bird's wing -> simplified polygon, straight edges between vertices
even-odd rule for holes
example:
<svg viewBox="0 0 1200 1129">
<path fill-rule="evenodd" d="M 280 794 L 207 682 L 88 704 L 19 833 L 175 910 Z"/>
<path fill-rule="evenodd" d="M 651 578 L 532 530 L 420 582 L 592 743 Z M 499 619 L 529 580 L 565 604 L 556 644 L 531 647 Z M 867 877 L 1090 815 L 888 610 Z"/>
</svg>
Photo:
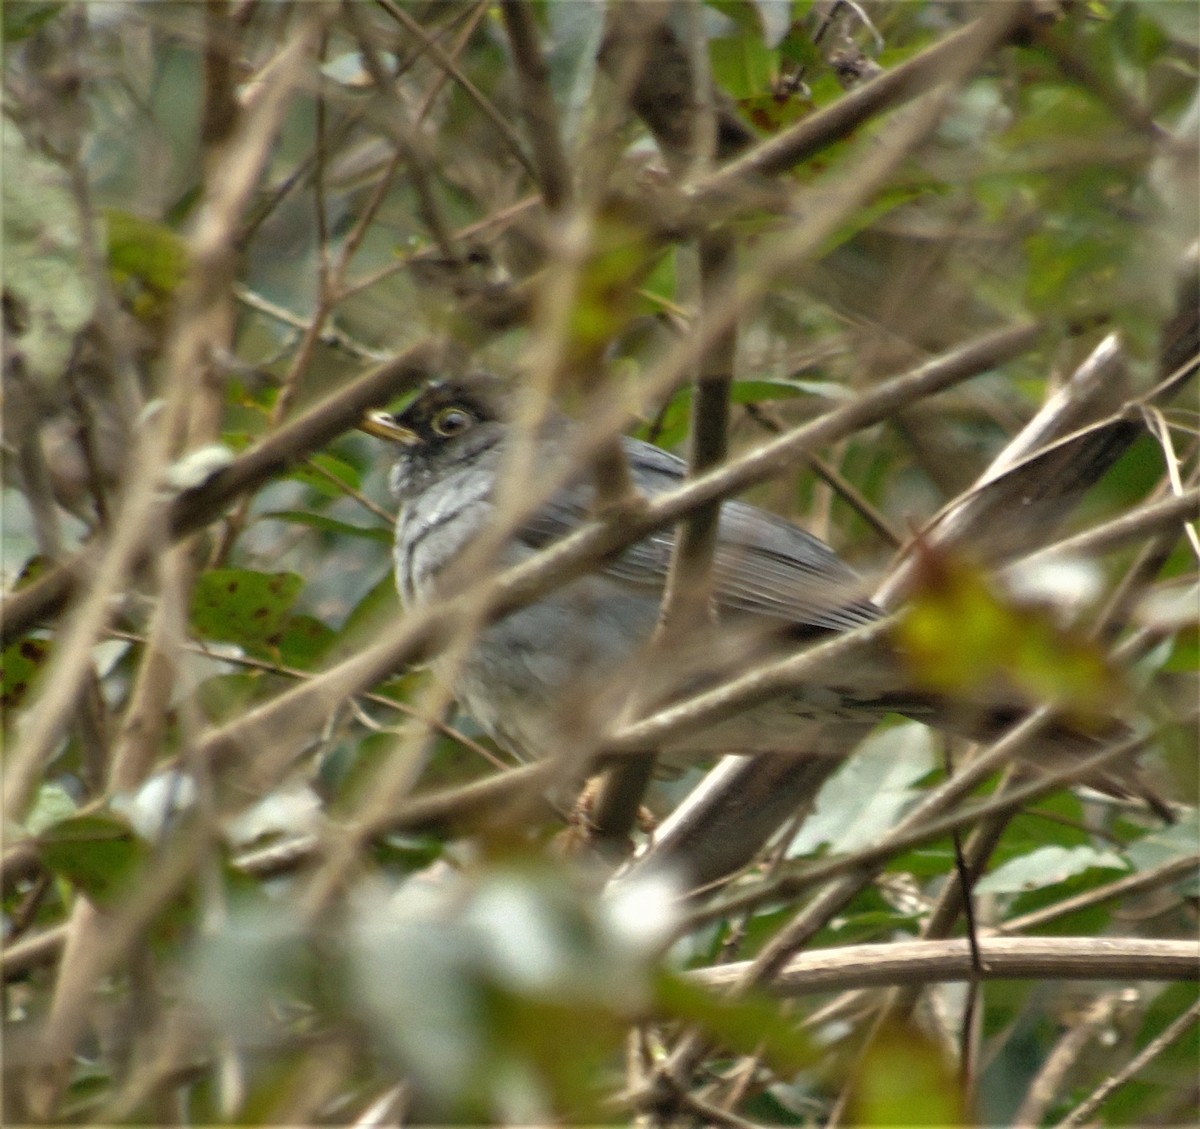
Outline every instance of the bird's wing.
<svg viewBox="0 0 1200 1129">
<path fill-rule="evenodd" d="M 843 631 L 874 620 L 883 613 L 862 594 L 863 582 L 825 543 L 783 519 L 742 502 L 730 501 L 722 505 L 719 544 L 713 568 L 714 595 L 720 611 L 768 617 L 786 624 Z M 602 571 L 626 584 L 658 593 L 665 581 L 674 539 L 673 529 L 655 532 L 604 562 Z M 521 530 L 521 541 L 538 548 L 567 536 L 592 514 L 593 491 L 590 482 L 582 481 L 563 490 Z M 678 487 L 686 476 L 686 465 L 680 459 L 650 444 L 627 438 L 626 451 L 637 486 L 652 497 Z"/>
</svg>

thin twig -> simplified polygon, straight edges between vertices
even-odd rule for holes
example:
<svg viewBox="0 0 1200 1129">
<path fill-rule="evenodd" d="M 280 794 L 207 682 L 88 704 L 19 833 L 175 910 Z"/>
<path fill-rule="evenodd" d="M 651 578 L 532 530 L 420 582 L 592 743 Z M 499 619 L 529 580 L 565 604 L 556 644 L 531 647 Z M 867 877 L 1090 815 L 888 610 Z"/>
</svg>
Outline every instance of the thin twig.
<svg viewBox="0 0 1200 1129">
<path fill-rule="evenodd" d="M 313 319 L 300 316 L 257 293 L 240 283 L 235 283 L 234 294 L 243 304 L 281 323 L 302 331 L 311 325 Z M 390 353 L 363 345 L 335 326 L 328 325 L 321 329 L 318 338 L 323 345 L 340 350 L 352 356 L 378 364 L 386 360 Z"/>
<path fill-rule="evenodd" d="M 1075 1019 L 1046 1055 L 1040 1067 L 1028 1086 L 1023 1100 L 1013 1120 L 1014 1129 L 1037 1129 L 1042 1124 L 1046 1111 L 1059 1095 L 1064 1087 L 1068 1075 L 1079 1063 L 1090 1043 L 1099 1038 L 1103 1031 L 1111 1026 L 1121 1004 L 1124 990 L 1103 992 L 1087 1006 L 1082 1015 Z"/>
<path fill-rule="evenodd" d="M 1200 512 L 1200 488 L 1194 487 L 1162 501 L 1144 504 L 1121 516 L 1053 544 L 1048 545 L 1022 558 L 1022 563 L 1037 562 L 1054 555 L 1060 555 L 1064 557 L 1098 555 L 1117 549 L 1190 520 L 1195 520 Z"/>
<path fill-rule="evenodd" d="M 394 0 L 376 0 L 380 7 L 399 23 L 425 47 L 434 61 L 454 79 L 495 128 L 514 156 L 535 182 L 538 178 L 536 169 L 525 153 L 510 123 L 488 98 L 474 85 L 457 63 L 436 40 L 432 38 L 418 22 Z"/>
<path fill-rule="evenodd" d="M 178 331 L 170 346 L 165 370 L 174 377 L 165 417 L 158 427 L 150 427 L 139 451 L 120 518 L 114 525 L 113 539 L 103 553 L 93 584 L 51 659 L 43 693 L 6 770 L 4 810 L 10 818 L 21 818 L 41 767 L 74 706 L 84 673 L 91 668 L 91 648 L 112 612 L 110 595 L 123 589 L 144 553 L 157 551 L 163 531 L 158 485 L 173 449 L 180 440 L 191 383 L 211 360 L 212 333 L 220 324 L 233 273 L 234 249 L 231 237 L 258 182 L 273 140 L 291 99 L 300 64 L 307 57 L 324 13 L 314 8 L 314 15 L 302 21 L 296 34 L 279 54 L 275 81 L 268 84 L 247 114 L 241 130 L 225 149 L 222 163 L 228 174 L 212 181 L 191 242 L 190 286 L 183 287 Z"/>
<path fill-rule="evenodd" d="M 1136 873 L 1065 899 L 1043 908 L 999 923 L 995 928 L 1004 933 L 1017 933 L 1036 929 L 1074 913 L 1132 894 L 1138 893 L 1200 873 L 1200 855 L 1189 855 L 1172 860 L 1150 869 Z"/>
<path fill-rule="evenodd" d="M 1163 1031 L 1146 1045 L 1137 1055 L 1101 1083 L 1089 1097 L 1058 1123 L 1055 1129 L 1067 1129 L 1087 1123 L 1115 1091 L 1126 1084 L 1163 1051 L 1186 1034 L 1190 1027 L 1200 1020 L 1200 1002 L 1197 1002 L 1175 1020 Z"/>
<path fill-rule="evenodd" d="M 664 587 L 658 625 L 650 643 L 652 660 L 668 661 L 673 642 L 710 618 L 712 564 L 717 550 L 721 501 L 716 500 L 696 508 L 682 524 L 672 552 Z M 692 446 L 688 473 L 693 477 L 719 466 L 725 459 L 737 333 L 731 325 L 715 341 L 703 360 L 692 402 Z M 597 839 L 624 843 L 635 822 L 639 806 L 652 777 L 656 746 L 648 745 L 642 757 L 613 767 L 604 777 L 591 821 Z M 736 269 L 734 246 L 729 234 L 715 231 L 700 240 L 701 320 L 707 306 Z M 635 698 L 627 707 L 634 715 L 642 706 Z"/>
<path fill-rule="evenodd" d="M 316 450 L 361 421 L 363 413 L 416 386 L 439 368 L 441 350 L 423 343 L 401 353 L 330 396 L 299 417 L 261 441 L 199 487 L 160 503 L 165 506 L 167 524 L 173 538 L 180 538 L 208 524 L 233 499 L 257 487 L 296 460 Z M 6 597 L 2 630 L 5 643 L 29 630 L 35 623 L 60 611 L 81 582 L 90 576 L 94 548 L 76 554 L 29 586 Z"/>
</svg>

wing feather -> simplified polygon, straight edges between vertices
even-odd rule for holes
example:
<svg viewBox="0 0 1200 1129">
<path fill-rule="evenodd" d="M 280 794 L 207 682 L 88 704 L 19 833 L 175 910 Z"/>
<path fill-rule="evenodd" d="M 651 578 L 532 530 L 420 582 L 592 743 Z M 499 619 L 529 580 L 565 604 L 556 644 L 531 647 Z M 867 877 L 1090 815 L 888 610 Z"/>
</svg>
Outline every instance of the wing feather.
<svg viewBox="0 0 1200 1129">
<path fill-rule="evenodd" d="M 878 618 L 883 613 L 863 595 L 864 581 L 823 542 L 782 518 L 742 502 L 730 501 L 722 506 L 719 548 L 714 563 L 713 584 L 720 612 L 767 617 L 789 625 L 845 631 Z M 658 531 L 604 563 L 604 573 L 628 585 L 656 593 L 663 588 L 674 540 L 674 531 Z M 522 530 L 521 541 L 538 548 L 565 537 L 590 515 L 593 493 L 590 482 L 582 481 L 563 490 Z M 639 486 L 652 497 L 678 487 L 686 477 L 686 464 L 675 456 L 640 440 L 625 439 L 626 451 Z"/>
</svg>

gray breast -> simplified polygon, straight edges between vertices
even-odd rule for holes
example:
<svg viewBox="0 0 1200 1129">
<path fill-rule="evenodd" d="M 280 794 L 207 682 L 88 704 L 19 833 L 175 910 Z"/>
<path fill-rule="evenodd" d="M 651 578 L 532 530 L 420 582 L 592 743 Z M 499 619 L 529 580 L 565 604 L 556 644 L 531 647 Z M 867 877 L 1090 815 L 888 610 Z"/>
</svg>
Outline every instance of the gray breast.
<svg viewBox="0 0 1200 1129">
<path fill-rule="evenodd" d="M 461 558 L 466 548 L 492 521 L 494 508 L 490 499 L 493 475 L 487 469 L 467 468 L 450 475 L 435 486 L 403 502 L 398 517 L 394 550 L 394 567 L 397 586 L 406 606 L 412 608 L 428 600 L 434 593 L 437 579 L 446 567 Z"/>
<path fill-rule="evenodd" d="M 542 757 L 562 752 L 565 719 L 573 718 L 580 727 L 598 722 L 597 712 L 617 707 L 633 678 L 643 646 L 653 630 L 658 610 L 658 596 L 631 592 L 601 573 L 571 582 L 481 631 L 476 643 L 456 671 L 448 668 L 444 658 L 436 666 L 452 684 L 459 702 L 485 731 L 519 757 Z M 415 607 L 433 598 L 442 569 L 461 561 L 469 546 L 495 518 L 489 473 L 473 469 L 460 471 L 403 504 L 398 521 L 395 548 L 395 579 L 407 607 Z M 504 550 L 499 563 L 505 567 L 526 558 L 535 551 L 517 541 Z"/>
</svg>

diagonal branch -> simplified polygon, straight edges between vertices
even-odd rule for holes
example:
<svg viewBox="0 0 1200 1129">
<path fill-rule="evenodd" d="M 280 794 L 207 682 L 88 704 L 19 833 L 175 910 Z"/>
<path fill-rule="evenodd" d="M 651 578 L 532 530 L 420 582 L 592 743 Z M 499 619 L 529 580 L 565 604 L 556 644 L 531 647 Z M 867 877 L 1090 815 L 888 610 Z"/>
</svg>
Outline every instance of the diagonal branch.
<svg viewBox="0 0 1200 1129">
<path fill-rule="evenodd" d="M 264 439 L 198 487 L 180 494 L 166 504 L 165 523 L 173 540 L 188 535 L 215 519 L 234 498 L 259 486 L 292 463 L 317 450 L 358 423 L 365 412 L 414 387 L 437 370 L 442 351 L 427 344 L 419 345 L 376 367 L 345 388 L 339 389 L 306 413 Z M 40 621 L 60 613 L 80 584 L 88 579 L 95 548 L 84 549 L 24 589 L 6 596 L 2 639 L 6 643 L 29 630 Z"/>
<path fill-rule="evenodd" d="M 850 134 L 853 130 L 886 109 L 897 106 L 942 83 L 970 72 L 990 51 L 1013 36 L 1028 18 L 1024 4 L 995 4 L 982 18 L 948 35 L 905 62 L 871 79 L 835 102 L 752 149 L 695 185 L 694 200 L 701 205 L 736 193 L 739 187 L 756 176 L 776 176 Z"/>
<path fill-rule="evenodd" d="M 482 93 L 440 43 L 429 35 L 419 22 L 394 0 L 375 0 L 378 4 L 426 49 L 439 67 L 454 79 L 497 131 L 516 159 L 525 169 L 533 180 L 537 182 L 537 171 L 525 153 L 510 123 L 491 101 Z"/>
</svg>

